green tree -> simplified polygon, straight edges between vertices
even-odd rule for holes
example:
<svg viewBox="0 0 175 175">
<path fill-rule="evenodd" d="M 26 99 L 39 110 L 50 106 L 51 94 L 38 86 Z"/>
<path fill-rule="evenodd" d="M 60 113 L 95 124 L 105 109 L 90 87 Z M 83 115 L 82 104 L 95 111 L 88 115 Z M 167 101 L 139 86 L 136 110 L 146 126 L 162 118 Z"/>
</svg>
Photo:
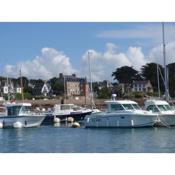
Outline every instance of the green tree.
<svg viewBox="0 0 175 175">
<path fill-rule="evenodd" d="M 168 75 L 169 82 L 168 87 L 169 85 L 169 92 L 171 97 L 175 97 L 175 63 L 172 63 L 167 66 L 168 67 L 169 77 Z"/>
<path fill-rule="evenodd" d="M 118 80 L 120 84 L 121 83 L 130 83 L 128 84 L 132 83 L 133 79 L 134 80 L 142 79 L 139 73 L 132 67 L 126 66 L 122 66 L 124 67 L 117 68 L 116 71 L 115 70 L 112 74 L 112 77 L 114 77 L 114 80 Z"/>
<path fill-rule="evenodd" d="M 142 76 L 147 80 L 151 80 L 150 81 L 153 87 L 154 91 L 158 91 L 158 87 L 157 72 L 157 64 L 155 63 L 147 63 L 146 65 L 142 66 L 141 71 Z M 161 76 L 159 72 L 160 88 L 160 89 L 163 94 L 164 90 L 164 84 Z M 159 64 L 160 71 L 163 76 L 164 76 L 163 71 L 164 70 L 162 66 L 160 65 Z"/>
<path fill-rule="evenodd" d="M 57 95 L 61 95 L 64 94 L 64 86 L 63 82 L 61 82 L 58 80 L 60 79 L 55 77 L 49 80 L 52 88 L 53 94 Z"/>
<path fill-rule="evenodd" d="M 101 98 L 106 99 L 111 97 L 111 91 L 106 87 L 104 87 L 98 91 L 98 98 Z"/>
</svg>

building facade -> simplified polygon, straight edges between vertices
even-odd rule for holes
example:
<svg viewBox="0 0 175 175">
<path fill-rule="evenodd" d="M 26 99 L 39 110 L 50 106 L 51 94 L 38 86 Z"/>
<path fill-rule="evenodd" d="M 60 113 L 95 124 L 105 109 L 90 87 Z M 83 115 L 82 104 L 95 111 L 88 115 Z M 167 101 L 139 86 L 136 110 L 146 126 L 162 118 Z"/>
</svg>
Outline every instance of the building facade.
<svg viewBox="0 0 175 175">
<path fill-rule="evenodd" d="M 135 92 L 153 92 L 153 88 L 151 82 L 149 80 L 145 80 L 143 81 L 133 81 L 132 87 L 132 91 Z"/>
<path fill-rule="evenodd" d="M 61 81 L 64 85 L 64 89 L 65 95 L 70 96 L 87 96 L 89 92 L 89 86 L 87 82 L 87 79 L 85 78 L 81 78 L 76 76 L 76 74 L 68 75 L 64 75 L 61 73 L 60 73 L 59 77 L 60 83 Z"/>
</svg>

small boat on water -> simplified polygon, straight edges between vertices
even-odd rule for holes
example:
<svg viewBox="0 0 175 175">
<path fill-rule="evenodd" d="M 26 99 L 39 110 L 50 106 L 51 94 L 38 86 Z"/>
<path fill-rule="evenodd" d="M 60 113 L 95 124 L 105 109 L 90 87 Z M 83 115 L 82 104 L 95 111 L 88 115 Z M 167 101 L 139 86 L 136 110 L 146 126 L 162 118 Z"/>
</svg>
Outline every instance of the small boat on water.
<svg viewBox="0 0 175 175">
<path fill-rule="evenodd" d="M 53 123 L 58 121 L 61 122 L 65 122 L 70 120 L 68 119 L 72 119 L 69 121 L 80 121 L 84 120 L 85 116 L 91 114 L 93 110 L 89 109 L 74 105 L 75 104 L 56 104 L 53 109 L 52 111 L 46 113 L 46 117 L 44 121 L 43 120 L 43 124 L 53 124 Z"/>
<path fill-rule="evenodd" d="M 158 115 L 158 119 L 157 124 L 159 126 L 175 126 L 175 111 L 169 104 L 169 103 L 163 100 L 157 100 L 153 99 L 155 100 L 149 99 L 151 100 L 146 100 L 145 103 L 145 108 L 144 106 L 145 110 L 146 110 Z"/>
<path fill-rule="evenodd" d="M 136 102 L 129 100 L 115 100 L 116 95 L 113 95 L 112 100 L 106 101 L 107 106 L 107 110 L 106 112 L 102 112 L 89 115 L 85 117 L 84 124 L 86 128 L 91 128 L 93 127 L 97 128 L 102 127 L 109 128 L 128 127 L 150 127 L 154 126 L 154 125 L 157 120 L 157 114 L 154 114 L 150 112 L 142 110 Z"/>
<path fill-rule="evenodd" d="M 45 115 L 35 111 L 32 111 L 30 103 L 11 103 L 9 104 L 5 104 L 4 108 L 4 112 L 1 111 L 0 116 L 0 127 L 3 128 L 9 127 L 20 128 L 35 127 L 40 126 L 45 117 Z"/>
</svg>

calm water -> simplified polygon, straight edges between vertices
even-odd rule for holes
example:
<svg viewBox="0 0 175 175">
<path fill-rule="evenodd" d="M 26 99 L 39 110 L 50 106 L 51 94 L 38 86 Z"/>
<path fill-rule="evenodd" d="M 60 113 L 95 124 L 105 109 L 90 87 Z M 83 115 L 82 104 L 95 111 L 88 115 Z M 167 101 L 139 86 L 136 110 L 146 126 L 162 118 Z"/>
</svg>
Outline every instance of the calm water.
<svg viewBox="0 0 175 175">
<path fill-rule="evenodd" d="M 164 128 L 122 129 L 98 129 L 70 128 L 60 127 L 46 126 L 42 126 L 38 128 L 16 129 L 0 129 L 0 152 L 27 153 L 128 153 L 155 152 L 162 153 L 175 152 L 175 128 Z"/>
</svg>

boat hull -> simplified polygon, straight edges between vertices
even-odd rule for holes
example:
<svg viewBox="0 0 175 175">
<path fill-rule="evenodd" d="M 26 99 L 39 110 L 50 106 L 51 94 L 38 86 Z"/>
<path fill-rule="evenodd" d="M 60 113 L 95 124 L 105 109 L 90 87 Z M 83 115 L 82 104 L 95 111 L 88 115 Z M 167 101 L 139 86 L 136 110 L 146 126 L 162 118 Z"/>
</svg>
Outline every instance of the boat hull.
<svg viewBox="0 0 175 175">
<path fill-rule="evenodd" d="M 46 116 L 43 122 L 41 123 L 44 125 L 50 125 L 54 124 L 54 117 L 55 117 L 59 118 L 61 122 L 63 122 L 67 121 L 68 118 L 71 117 L 73 118 L 75 122 L 83 121 L 86 116 L 91 114 L 93 112 L 86 112 L 82 113 L 73 113 L 61 115 L 56 115 L 50 114 L 46 115 Z"/>
<path fill-rule="evenodd" d="M 160 114 L 158 117 L 159 121 L 158 119 L 157 126 L 175 126 L 175 114 Z"/>
<path fill-rule="evenodd" d="M 31 127 L 35 127 L 40 126 L 43 121 L 45 117 L 46 116 L 27 116 L 23 115 L 25 116 L 2 116 L 0 117 L 0 121 L 3 125 L 3 128 L 12 127 L 13 127 L 14 123 L 19 122 L 23 125 L 21 126 L 26 128 Z"/>
<path fill-rule="evenodd" d="M 100 115 L 92 117 L 92 116 L 88 118 L 88 116 L 85 120 L 84 124 L 86 128 L 122 128 L 127 127 L 131 128 L 146 127 L 153 127 L 157 119 L 157 116 L 155 115 L 150 115 L 130 114 L 123 114 L 117 115 L 113 114 L 103 115 L 104 114 Z"/>
</svg>

